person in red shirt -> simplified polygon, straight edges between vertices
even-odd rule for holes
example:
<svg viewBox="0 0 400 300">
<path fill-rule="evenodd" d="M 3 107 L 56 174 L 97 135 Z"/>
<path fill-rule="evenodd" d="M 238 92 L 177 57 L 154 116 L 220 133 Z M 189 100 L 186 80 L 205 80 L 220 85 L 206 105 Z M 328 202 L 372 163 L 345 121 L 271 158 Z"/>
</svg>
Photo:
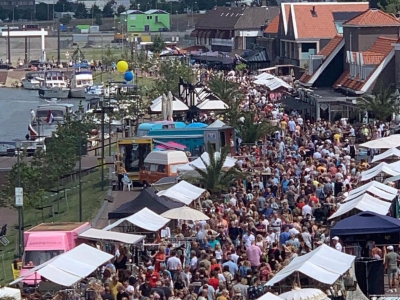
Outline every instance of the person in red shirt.
<svg viewBox="0 0 400 300">
<path fill-rule="evenodd" d="M 212 271 L 211 274 L 211 276 L 208 282 L 209 286 L 210 285 L 216 290 L 218 289 L 219 285 L 218 272 L 216 271 Z"/>
<path fill-rule="evenodd" d="M 150 282 L 149 283 L 153 289 L 154 288 L 156 287 L 156 282 L 159 281 L 160 276 L 158 272 L 155 271 L 153 266 L 149 266 L 147 269 L 146 275 L 146 279 Z"/>
<path fill-rule="evenodd" d="M 313 192 L 310 197 L 310 202 L 311 202 L 313 207 L 317 206 L 315 205 L 319 203 L 319 199 L 316 197 L 316 193 L 314 192 Z"/>
</svg>

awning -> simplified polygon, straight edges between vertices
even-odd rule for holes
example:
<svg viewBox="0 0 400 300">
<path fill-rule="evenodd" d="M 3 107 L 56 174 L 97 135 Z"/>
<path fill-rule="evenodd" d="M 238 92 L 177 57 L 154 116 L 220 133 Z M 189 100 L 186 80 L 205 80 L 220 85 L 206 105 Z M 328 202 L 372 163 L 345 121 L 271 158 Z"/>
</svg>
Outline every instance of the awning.
<svg viewBox="0 0 400 300">
<path fill-rule="evenodd" d="M 196 29 L 191 32 L 190 37 L 197 37 L 199 32 L 200 31 Z"/>
<path fill-rule="evenodd" d="M 113 258 L 113 255 L 107 253 L 85 244 L 82 244 L 67 252 L 57 256 L 43 264 L 32 269 L 9 284 L 10 285 L 17 283 L 34 274 L 35 272 L 52 282 L 68 287 L 85 278 L 95 271 L 97 268 Z"/>
<path fill-rule="evenodd" d="M 207 99 L 197 105 L 197 108 L 204 111 L 207 110 L 212 110 L 210 111 L 219 110 L 225 110 L 229 108 L 227 104 L 221 100 L 215 100 Z"/>
<path fill-rule="evenodd" d="M 178 166 L 178 171 L 183 172 L 193 171 L 195 170 L 194 166 L 200 169 L 205 170 L 206 168 L 210 163 L 210 157 L 208 153 L 209 152 L 203 152 L 200 157 L 194 160 L 179 167 Z M 234 167 L 237 161 L 238 160 L 234 158 L 229 156 L 225 159 L 223 166 L 223 169 L 228 169 Z M 219 158 L 220 154 L 219 152 L 215 152 L 215 158 Z"/>
<path fill-rule="evenodd" d="M 1 289 L 0 287 L 0 299 L 8 299 L 6 298 L 17 300 L 21 300 L 21 290 L 19 289 L 6 287 L 2 287 Z"/>
<path fill-rule="evenodd" d="M 153 232 L 157 231 L 166 225 L 170 220 L 159 215 L 147 208 L 143 208 L 143 209 L 136 213 L 128 217 L 119 220 L 109 225 L 102 230 L 107 231 L 119 225 L 125 221 L 127 221 L 143 229 Z"/>
<path fill-rule="evenodd" d="M 347 272 L 352 265 L 355 258 L 355 256 L 350 255 L 340 252 L 324 244 L 311 252 L 295 258 L 285 267 L 280 271 L 270 280 L 266 284 L 266 286 L 271 286 L 281 281 L 295 272 L 299 272 L 320 282 L 331 285 L 343 274 Z"/>
<path fill-rule="evenodd" d="M 368 193 L 378 197 L 382 199 L 390 201 L 394 199 L 397 195 L 397 189 L 391 187 L 376 181 L 372 181 L 349 192 L 348 196 L 345 198 L 344 202 L 346 202 L 354 199 L 359 197 L 360 196 L 364 193 Z"/>
<path fill-rule="evenodd" d="M 336 212 L 329 217 L 329 220 L 340 216 L 355 209 L 362 211 L 373 211 L 378 214 L 382 215 L 386 215 L 389 211 L 391 204 L 390 202 L 383 201 L 376 198 L 366 193 L 365 193 L 359 197 L 349 201 L 341 204 Z"/>
<path fill-rule="evenodd" d="M 174 150 L 174 149 L 183 151 L 187 148 L 185 145 L 177 143 L 172 141 L 166 142 L 162 142 L 157 140 L 153 140 L 154 143 L 159 144 L 155 147 L 162 150 L 170 150 L 168 149 Z"/>
<path fill-rule="evenodd" d="M 135 244 L 141 242 L 145 237 L 146 236 L 115 232 L 107 231 L 91 228 L 86 231 L 78 235 L 81 238 L 93 240 L 102 240 L 115 241 L 124 243 L 129 244 Z"/>
<path fill-rule="evenodd" d="M 187 205 L 189 205 L 195 200 L 201 196 L 205 191 L 205 189 L 200 188 L 189 183 L 183 180 L 166 190 L 161 191 L 157 193 L 158 196 L 162 196 L 167 197 L 171 199 L 176 200 L 183 203 Z"/>
<path fill-rule="evenodd" d="M 387 158 L 394 157 L 398 159 L 400 158 L 400 150 L 396 148 L 391 148 L 386 151 L 378 155 L 375 155 L 372 161 L 372 163 L 382 160 Z"/>
<path fill-rule="evenodd" d="M 388 164 L 383 162 L 376 166 L 361 173 L 361 181 L 365 181 L 373 178 L 381 174 L 382 173 L 384 173 L 388 175 L 395 176 L 400 175 L 400 172 L 393 170 Z"/>
</svg>

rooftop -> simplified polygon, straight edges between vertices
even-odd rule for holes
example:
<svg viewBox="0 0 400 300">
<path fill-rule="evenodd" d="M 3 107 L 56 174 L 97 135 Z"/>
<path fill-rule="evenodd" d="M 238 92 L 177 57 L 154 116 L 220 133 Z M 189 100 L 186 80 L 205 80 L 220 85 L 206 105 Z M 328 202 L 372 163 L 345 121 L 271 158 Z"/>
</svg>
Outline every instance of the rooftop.
<svg viewBox="0 0 400 300">
<path fill-rule="evenodd" d="M 293 27 L 293 34 L 295 39 L 332 39 L 338 32 L 335 22 L 340 21 L 347 21 L 345 20 L 338 20 L 336 19 L 350 18 L 356 12 L 363 12 L 367 10 L 369 5 L 367 2 L 350 2 L 346 3 L 340 2 L 314 2 L 310 3 L 306 2 L 302 2 L 298 3 L 281 3 L 281 9 L 284 23 L 285 33 L 289 32 L 289 26 Z M 341 12 L 345 13 L 348 12 L 348 14 L 340 14 L 340 17 L 337 14 Z"/>
<path fill-rule="evenodd" d="M 378 9 L 369 9 L 364 12 L 343 23 L 343 25 L 352 26 L 400 26 L 400 22 L 397 18 L 390 14 L 384 12 Z"/>
<path fill-rule="evenodd" d="M 224 30 L 241 29 L 258 29 L 273 20 L 279 13 L 279 7 L 275 7 L 216 7 L 205 14 L 203 18 L 195 26 L 196 29 Z"/>
<path fill-rule="evenodd" d="M 266 28 L 264 31 L 264 33 L 269 34 L 277 34 L 279 29 L 280 16 L 278 14 L 270 23 Z"/>
</svg>

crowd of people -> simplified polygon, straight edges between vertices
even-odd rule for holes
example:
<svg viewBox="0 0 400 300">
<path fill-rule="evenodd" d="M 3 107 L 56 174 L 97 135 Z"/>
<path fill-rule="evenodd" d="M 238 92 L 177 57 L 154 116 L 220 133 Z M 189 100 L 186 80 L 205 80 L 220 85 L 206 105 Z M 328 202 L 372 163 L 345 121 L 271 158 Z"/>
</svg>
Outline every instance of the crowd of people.
<svg viewBox="0 0 400 300">
<path fill-rule="evenodd" d="M 249 73 L 237 78 L 234 73 L 223 74 L 240 83 L 245 96 L 240 105 L 241 110 L 255 112 L 255 122 L 268 118 L 277 129 L 274 133 L 250 146 L 241 144 L 239 138 L 237 149 L 238 167 L 248 176 L 237 180 L 226 188 L 226 194 L 217 195 L 218 200 L 209 200 L 211 195 L 205 195 L 201 201 L 203 209 L 209 220 L 190 223 L 183 222 L 176 232 L 171 234 L 169 230 L 164 229 L 161 238 L 191 238 L 190 249 L 176 249 L 166 240 L 162 240 L 159 248 L 135 275 L 123 268 L 118 274 L 118 263 L 110 267 L 113 271 L 107 284 L 103 299 L 154 299 L 245 300 L 257 299 L 267 291 L 264 284 L 297 257 L 305 254 L 325 243 L 340 251 L 345 247 L 338 237 L 330 237 L 328 218 L 337 210 L 337 206 L 351 190 L 360 185 L 360 174 L 369 167 L 373 152 L 361 153 L 355 143 L 356 131 L 345 117 L 333 122 L 320 119 L 315 120 L 301 112 L 283 106 L 282 101 L 286 96 L 287 90 L 272 91 L 254 84 Z M 385 135 L 388 124 L 378 123 L 373 125 L 378 137 Z M 199 80 L 208 81 L 213 72 L 198 72 Z M 371 128 L 364 125 L 360 134 L 371 135 Z"/>
</svg>

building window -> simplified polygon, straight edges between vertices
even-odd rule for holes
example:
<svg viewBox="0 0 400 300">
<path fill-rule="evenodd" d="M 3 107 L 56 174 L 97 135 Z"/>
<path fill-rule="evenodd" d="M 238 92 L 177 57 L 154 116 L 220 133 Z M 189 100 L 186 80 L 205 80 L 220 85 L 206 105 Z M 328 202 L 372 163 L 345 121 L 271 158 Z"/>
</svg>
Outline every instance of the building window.
<svg viewBox="0 0 400 300">
<path fill-rule="evenodd" d="M 147 19 L 152 19 L 152 16 L 147 16 Z"/>
</svg>

